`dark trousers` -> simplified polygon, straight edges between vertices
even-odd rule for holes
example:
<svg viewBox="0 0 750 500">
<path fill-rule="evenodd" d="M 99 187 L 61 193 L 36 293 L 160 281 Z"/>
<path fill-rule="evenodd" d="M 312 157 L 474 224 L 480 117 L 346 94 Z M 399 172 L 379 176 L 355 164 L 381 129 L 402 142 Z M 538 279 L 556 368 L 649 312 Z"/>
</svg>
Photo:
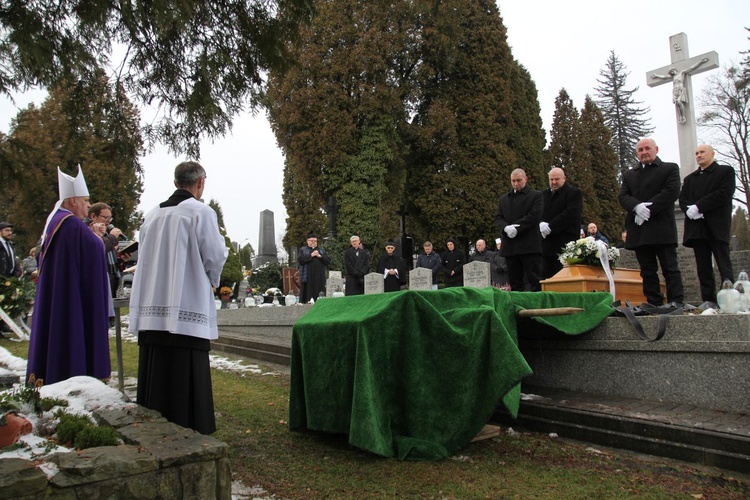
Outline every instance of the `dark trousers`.
<svg viewBox="0 0 750 500">
<path fill-rule="evenodd" d="M 707 301 L 716 302 L 717 297 L 712 258 L 712 254 L 716 261 L 722 281 L 727 280 L 734 281 L 734 276 L 730 256 L 729 246 L 728 243 L 712 239 L 700 239 L 692 242 L 700 288 L 702 301 Z"/>
<path fill-rule="evenodd" d="M 359 278 L 352 276 L 347 276 L 345 283 L 345 295 L 348 296 L 356 295 L 360 295 L 364 294 L 364 282 L 362 277 L 362 282 L 359 281 Z"/>
<path fill-rule="evenodd" d="M 549 278 L 553 276 L 563 268 L 563 264 L 559 260 L 558 256 L 543 256 L 541 264 L 541 272 L 540 279 L 544 280 Z"/>
<path fill-rule="evenodd" d="M 512 291 L 540 291 L 541 289 L 539 282 L 540 277 L 541 254 L 522 254 L 524 255 L 506 256 L 506 261 L 508 268 L 508 281 Z"/>
<path fill-rule="evenodd" d="M 195 430 L 203 434 L 212 434 L 216 429 L 209 356 L 210 340 L 160 331 L 150 331 L 140 331 L 138 336 L 139 356 L 137 392 L 136 402 L 145 407 L 158 411 L 169 421 Z"/>
<path fill-rule="evenodd" d="M 676 244 L 664 244 L 662 245 L 644 245 L 636 248 L 635 252 L 640 268 L 643 285 L 643 292 L 648 302 L 654 305 L 663 305 L 664 297 L 661 292 L 658 274 L 658 264 L 660 264 L 665 281 L 668 302 L 684 302 L 683 285 L 677 259 Z"/>
</svg>

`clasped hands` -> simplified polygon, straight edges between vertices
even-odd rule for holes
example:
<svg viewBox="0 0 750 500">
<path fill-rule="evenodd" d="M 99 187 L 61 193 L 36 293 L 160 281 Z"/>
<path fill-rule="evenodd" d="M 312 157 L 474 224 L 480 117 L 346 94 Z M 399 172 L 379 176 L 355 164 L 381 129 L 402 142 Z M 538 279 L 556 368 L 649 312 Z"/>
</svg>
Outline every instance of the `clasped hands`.
<svg viewBox="0 0 750 500">
<path fill-rule="evenodd" d="M 517 227 L 521 226 L 518 224 L 512 224 L 505 227 L 504 231 L 508 237 L 512 239 L 518 234 Z"/>
<path fill-rule="evenodd" d="M 689 205 L 686 214 L 687 217 L 693 220 L 701 219 L 705 217 L 704 216 L 700 211 L 696 204 L 692 205 Z"/>
<path fill-rule="evenodd" d="M 635 216 L 635 220 L 636 224 L 640 226 L 645 222 L 649 220 L 650 216 L 650 209 L 648 208 L 653 202 L 642 202 L 634 207 Z"/>
</svg>

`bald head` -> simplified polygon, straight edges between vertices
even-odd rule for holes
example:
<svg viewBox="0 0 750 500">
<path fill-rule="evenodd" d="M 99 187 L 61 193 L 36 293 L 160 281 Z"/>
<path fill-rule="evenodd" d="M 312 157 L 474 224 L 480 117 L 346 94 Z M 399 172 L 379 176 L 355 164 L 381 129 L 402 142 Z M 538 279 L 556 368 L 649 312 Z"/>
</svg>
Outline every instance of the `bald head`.
<svg viewBox="0 0 750 500">
<path fill-rule="evenodd" d="M 637 143 L 636 150 L 636 154 L 639 161 L 643 164 L 649 164 L 654 162 L 658 153 L 658 147 L 653 139 L 649 138 L 643 138 Z"/>
<path fill-rule="evenodd" d="M 555 167 L 550 170 L 548 174 L 550 190 L 555 191 L 560 188 L 565 184 L 566 177 L 563 168 Z"/>
<path fill-rule="evenodd" d="M 695 153 L 696 161 L 700 168 L 704 170 L 714 162 L 715 151 L 710 145 L 702 144 L 697 147 Z"/>
</svg>

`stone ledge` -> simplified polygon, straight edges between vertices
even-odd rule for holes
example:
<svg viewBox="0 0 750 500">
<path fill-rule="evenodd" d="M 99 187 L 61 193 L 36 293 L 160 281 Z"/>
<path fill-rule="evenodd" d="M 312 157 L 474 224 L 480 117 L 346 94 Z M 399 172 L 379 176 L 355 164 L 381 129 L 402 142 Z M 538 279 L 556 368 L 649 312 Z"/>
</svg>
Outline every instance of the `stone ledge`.
<svg viewBox="0 0 750 500">
<path fill-rule="evenodd" d="M 594 330 L 578 336 L 566 336 L 532 320 L 519 322 L 519 347 L 534 373 L 523 381 L 527 385 L 607 396 L 696 405 L 704 408 L 739 413 L 750 413 L 750 401 L 746 398 L 750 390 L 750 355 L 750 318 L 746 315 L 718 315 L 708 316 L 670 316 L 666 333 L 662 340 L 651 342 L 641 341 L 627 318 L 611 317 Z M 658 318 L 653 316 L 638 317 L 648 335 L 655 336 Z"/>
<path fill-rule="evenodd" d="M 126 445 L 92 448 L 77 452 L 53 454 L 42 460 L 33 461 L 16 458 L 0 459 L 0 498 L 137 498 L 231 498 L 231 475 L 228 444 L 168 422 L 157 412 L 140 407 L 118 410 L 108 409 L 94 412 L 95 419 L 101 425 L 109 425 L 117 429 Z M 40 468 L 46 463 L 59 471 L 49 479 Z"/>
</svg>

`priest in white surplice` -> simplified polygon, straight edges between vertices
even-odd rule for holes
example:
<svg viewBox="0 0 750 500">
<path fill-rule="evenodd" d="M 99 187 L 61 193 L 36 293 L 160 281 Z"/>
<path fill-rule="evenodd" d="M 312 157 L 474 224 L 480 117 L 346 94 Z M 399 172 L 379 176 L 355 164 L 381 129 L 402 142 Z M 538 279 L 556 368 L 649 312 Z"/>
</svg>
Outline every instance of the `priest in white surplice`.
<svg viewBox="0 0 750 500">
<path fill-rule="evenodd" d="M 196 162 L 183 162 L 176 167 L 174 184 L 177 188 L 170 198 L 148 213 L 139 231 L 139 256 L 130 299 L 129 332 L 138 333 L 139 355 L 137 403 L 158 411 L 171 422 L 208 434 L 216 431 L 209 361 L 210 340 L 218 338 L 215 301 L 212 288 L 218 286 L 222 269 L 228 255 L 228 249 L 220 232 L 215 211 L 201 202 L 206 176 L 204 168 Z"/>
</svg>

